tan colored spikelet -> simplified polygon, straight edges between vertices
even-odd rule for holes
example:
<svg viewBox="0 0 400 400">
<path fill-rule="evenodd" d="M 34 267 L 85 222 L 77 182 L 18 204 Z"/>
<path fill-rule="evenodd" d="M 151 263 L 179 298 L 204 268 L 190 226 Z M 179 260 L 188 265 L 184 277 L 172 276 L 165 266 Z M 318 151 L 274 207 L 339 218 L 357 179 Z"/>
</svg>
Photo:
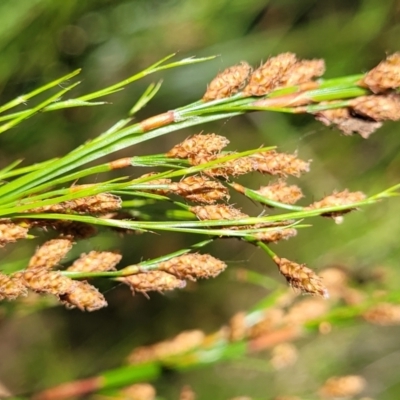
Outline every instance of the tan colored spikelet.
<svg viewBox="0 0 400 400">
<path fill-rule="evenodd" d="M 287 183 L 283 181 L 278 182 L 267 185 L 262 187 L 256 192 L 270 200 L 286 204 L 294 204 L 303 197 L 303 193 L 299 187 L 295 185 L 287 185 Z"/>
<path fill-rule="evenodd" d="M 241 63 L 228 68 L 223 71 L 216 76 L 210 83 L 207 88 L 206 92 L 203 97 L 203 101 L 205 102 L 224 98 L 229 97 L 238 92 L 242 88 L 243 88 L 252 70 L 251 66 L 247 63 L 242 61 Z"/>
<path fill-rule="evenodd" d="M 120 391 L 122 397 L 118 396 L 117 399 L 124 400 L 156 400 L 156 392 L 155 388 L 151 385 L 147 383 L 137 383 L 139 384 L 134 384 L 127 387 Z"/>
<path fill-rule="evenodd" d="M 298 177 L 305 172 L 309 172 L 309 167 L 310 163 L 299 159 L 296 154 L 279 153 L 274 150 L 252 154 L 248 157 L 253 164 L 253 170 L 263 173 L 267 173 L 273 175 L 285 176 L 290 175 Z"/>
<path fill-rule="evenodd" d="M 329 303 L 323 299 L 319 298 L 310 298 L 308 299 L 304 299 L 298 302 L 291 307 L 284 318 L 284 322 L 289 325 L 301 325 L 311 320 L 320 318 L 328 312 L 329 308 Z"/>
<path fill-rule="evenodd" d="M 400 323 L 400 305 L 396 304 L 386 303 L 380 303 L 370 308 L 370 309 L 363 313 L 363 318 L 367 321 L 373 324 L 382 326 L 399 325 Z"/>
<path fill-rule="evenodd" d="M 276 243 L 281 240 L 286 240 L 297 235 L 297 230 L 293 228 L 286 228 L 282 229 L 274 229 L 270 231 L 260 232 L 254 234 L 253 236 L 258 240 L 267 243 Z"/>
<path fill-rule="evenodd" d="M 330 298 L 334 299 L 338 299 L 343 297 L 348 289 L 347 284 L 348 286 L 348 274 L 343 270 L 337 267 L 331 267 L 320 271 L 319 275 L 323 281 L 329 292 Z"/>
<path fill-rule="evenodd" d="M 249 157 L 242 157 L 226 161 L 221 163 L 216 167 L 204 170 L 203 172 L 208 175 L 212 177 L 222 177 L 226 179 L 231 176 L 235 177 L 246 174 L 254 170 L 254 165 Z M 236 154 L 233 152 L 231 153 L 207 155 L 209 154 L 197 154 L 189 158 L 190 165 L 199 165 L 214 161 L 227 156 L 227 155 Z"/>
<path fill-rule="evenodd" d="M 188 385 L 185 385 L 181 390 L 179 397 L 179 400 L 196 400 L 196 395 L 192 388 Z"/>
<path fill-rule="evenodd" d="M 0 248 L 6 245 L 6 244 L 14 242 L 20 239 L 26 238 L 28 233 L 28 228 L 16 224 L 8 221 L 6 222 L 0 222 Z"/>
<path fill-rule="evenodd" d="M 19 273 L 18 277 L 20 277 L 22 283 L 27 287 L 32 290 L 36 292 L 43 293 L 47 293 L 55 295 L 61 295 L 72 292 L 77 282 L 65 276 L 64 276 L 58 271 L 49 271 L 44 268 L 38 268 L 34 269 L 28 269 Z"/>
<path fill-rule="evenodd" d="M 365 199 L 366 195 L 360 191 L 356 192 L 350 192 L 346 189 L 341 192 L 335 192 L 331 195 L 327 196 L 321 200 L 313 203 L 304 209 L 314 210 L 312 209 L 320 209 L 339 206 L 349 206 L 348 209 L 330 212 L 323 213 L 322 216 L 331 217 L 335 219 L 337 223 L 341 223 L 341 216 L 349 212 L 355 208 L 350 206 L 361 201 Z M 336 218 L 340 218 L 337 221 Z"/>
<path fill-rule="evenodd" d="M 263 96 L 281 85 L 281 80 L 290 69 L 297 61 L 295 53 L 283 53 L 273 57 L 268 60 L 251 74 L 248 85 L 243 89 L 243 94 L 247 96 Z"/>
<path fill-rule="evenodd" d="M 350 105 L 356 113 L 363 115 L 376 121 L 380 121 L 391 120 L 396 121 L 400 119 L 400 95 L 396 94 L 392 94 L 388 95 L 380 95 L 362 96 L 351 100 Z"/>
<path fill-rule="evenodd" d="M 231 342 L 240 341 L 244 339 L 247 335 L 248 331 L 248 328 L 246 324 L 246 313 L 244 312 L 238 312 L 230 319 L 229 324 L 229 339 Z"/>
<path fill-rule="evenodd" d="M 27 289 L 18 276 L 10 276 L 0 273 L 0 300 L 13 300 L 18 297 L 27 295 Z"/>
<path fill-rule="evenodd" d="M 273 256 L 273 260 L 278 267 L 280 272 L 286 279 L 289 285 L 295 288 L 300 290 L 301 292 L 321 296 L 325 298 L 329 297 L 328 291 L 322 283 L 321 278 L 316 275 L 314 271 L 307 267 L 303 264 L 299 264 L 291 261 L 285 258 L 281 258 L 277 256 Z"/>
<path fill-rule="evenodd" d="M 73 245 L 72 241 L 70 239 L 56 238 L 58 239 L 53 239 L 46 242 L 37 249 L 35 253 L 31 258 L 28 265 L 28 269 L 37 268 L 41 268 L 50 269 L 57 265 L 65 256 L 71 249 Z"/>
<path fill-rule="evenodd" d="M 205 338 L 204 332 L 197 330 L 191 330 L 182 332 L 172 339 L 157 343 L 151 346 L 147 346 L 136 348 L 128 357 L 128 362 L 131 364 L 135 364 L 158 360 L 162 360 L 179 354 L 183 354 L 202 345 Z"/>
<path fill-rule="evenodd" d="M 284 311 L 280 308 L 269 308 L 271 309 L 265 310 L 261 318 L 255 323 L 251 327 L 248 332 L 248 336 L 253 339 L 263 335 L 274 330 L 279 327 L 282 323 L 284 319 Z"/>
<path fill-rule="evenodd" d="M 294 64 L 292 68 L 282 77 L 280 84 L 282 86 L 292 86 L 302 84 L 311 81 L 313 78 L 322 76 L 325 72 L 325 61 L 322 59 L 313 59 L 311 60 L 300 60 Z"/>
<path fill-rule="evenodd" d="M 99 292 L 97 288 L 84 281 L 75 281 L 73 287 L 70 292 L 63 294 L 59 296 L 61 302 L 69 308 L 77 307 L 82 311 L 87 311 L 91 312 L 107 306 L 107 303 L 103 295 Z"/>
<path fill-rule="evenodd" d="M 175 276 L 163 271 L 148 271 L 150 272 L 139 273 L 137 274 L 119 278 L 115 279 L 124 283 L 130 287 L 133 294 L 136 292 L 146 293 L 150 291 L 155 291 L 162 292 L 164 291 L 184 288 L 186 285 L 186 281 L 176 278 Z"/>
<path fill-rule="evenodd" d="M 219 204 L 217 205 L 212 205 L 198 206 L 190 207 L 189 210 L 195 214 L 199 220 L 223 220 L 240 219 L 249 217 L 248 215 L 243 213 L 239 210 L 229 205 L 225 205 Z"/>
<path fill-rule="evenodd" d="M 372 92 L 376 93 L 380 93 L 384 92 L 389 89 L 394 89 L 400 87 L 400 53 L 398 52 L 389 56 L 383 61 L 370 71 L 368 72 L 361 82 L 361 84 L 367 86 Z"/>
<path fill-rule="evenodd" d="M 272 349 L 271 360 L 272 367 L 276 370 L 280 370 L 286 368 L 295 364 L 298 358 L 298 353 L 297 348 L 292 344 L 287 342 L 279 344 Z"/>
<path fill-rule="evenodd" d="M 120 254 L 112 252 L 103 251 L 103 252 L 92 251 L 86 254 L 84 252 L 66 271 L 84 272 L 88 272 L 107 271 L 115 270 L 115 266 L 119 263 L 122 257 Z"/>
<path fill-rule="evenodd" d="M 229 144 L 229 140 L 225 137 L 212 133 L 210 134 L 198 134 L 193 136 L 186 139 L 181 143 L 175 146 L 168 152 L 166 154 L 167 157 L 176 158 L 181 158 L 183 159 L 200 154 L 213 154 L 218 153 L 225 147 Z"/>
<path fill-rule="evenodd" d="M 226 187 L 221 183 L 217 181 L 208 179 L 202 176 L 190 176 L 177 183 L 170 184 L 170 190 L 174 193 L 194 202 L 206 203 L 209 204 L 214 203 L 218 200 L 229 199 L 229 193 Z"/>
<path fill-rule="evenodd" d="M 346 135 L 351 135 L 355 133 L 366 139 L 373 133 L 382 126 L 382 122 L 379 122 L 368 119 L 364 119 L 353 116 L 348 108 L 337 108 L 335 109 L 330 109 L 319 112 L 315 114 L 315 118 L 322 123 L 327 126 L 336 126 L 340 130 Z"/>
<path fill-rule="evenodd" d="M 167 272 L 175 276 L 180 279 L 185 279 L 194 280 L 215 277 L 225 270 L 227 266 L 224 262 L 208 254 L 190 253 L 175 257 L 163 262 L 158 265 L 159 270 Z"/>
<path fill-rule="evenodd" d="M 336 377 L 332 377 L 328 379 L 319 391 L 320 396 L 327 399 L 350 398 L 359 394 L 365 389 L 366 385 L 366 380 L 362 377 L 358 375 L 347 375 L 349 376 Z"/>
</svg>

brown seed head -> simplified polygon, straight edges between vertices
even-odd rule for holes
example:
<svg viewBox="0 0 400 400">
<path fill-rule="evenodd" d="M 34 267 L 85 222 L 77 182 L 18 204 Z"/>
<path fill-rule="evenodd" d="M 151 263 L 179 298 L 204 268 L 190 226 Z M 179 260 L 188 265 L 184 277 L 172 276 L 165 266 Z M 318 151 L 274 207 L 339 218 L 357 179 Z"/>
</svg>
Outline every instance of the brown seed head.
<svg viewBox="0 0 400 400">
<path fill-rule="evenodd" d="M 388 95 L 380 95 L 362 96 L 351 100 L 350 104 L 356 113 L 361 114 L 361 115 L 372 119 L 376 121 L 380 121 L 391 120 L 396 121 L 400 119 L 400 95 L 396 94 L 392 94 Z"/>
<path fill-rule="evenodd" d="M 284 318 L 284 322 L 289 325 L 301 325 L 311 320 L 320 318 L 328 312 L 329 308 L 329 303 L 323 299 L 319 298 L 310 298 L 308 299 L 304 299 L 298 302 L 291 307 Z"/>
<path fill-rule="evenodd" d="M 229 340 L 233 342 L 242 340 L 246 337 L 248 332 L 248 328 L 246 324 L 246 313 L 244 312 L 238 312 L 230 319 L 229 324 Z"/>
<path fill-rule="evenodd" d="M 299 199 L 303 197 L 303 193 L 299 187 L 295 185 L 287 185 L 287 183 L 283 181 L 280 181 L 269 185 L 261 187 L 257 192 L 268 199 L 273 201 L 282 203 L 287 204 L 292 204 L 296 203 Z"/>
<path fill-rule="evenodd" d="M 95 227 L 91 225 L 76 221 L 59 220 L 54 222 L 51 227 L 59 233 L 61 237 L 68 238 L 72 240 L 85 239 L 96 235 L 97 231 Z"/>
<path fill-rule="evenodd" d="M 196 206 L 190 207 L 190 211 L 196 215 L 199 220 L 225 220 L 240 219 L 249 217 L 248 215 L 243 213 L 239 210 L 230 205 L 226 205 L 218 204 L 219 205 L 214 205 Z"/>
<path fill-rule="evenodd" d="M 284 319 L 284 313 L 282 309 L 278 308 L 269 308 L 271 309 L 265 310 L 260 320 L 257 321 L 249 330 L 248 336 L 253 339 L 273 331 L 281 325 Z"/>
<path fill-rule="evenodd" d="M 20 278 L 16 276 L 8 276 L 0 272 L 0 300 L 13 300 L 18 297 L 27 295 L 27 290 L 25 286 L 22 282 Z"/>
<path fill-rule="evenodd" d="M 399 325 L 400 323 L 400 305 L 388 303 L 381 303 L 374 306 L 368 310 L 363 314 L 363 318 L 367 321 L 373 324 L 382 326 Z"/>
<path fill-rule="evenodd" d="M 158 265 L 159 270 L 167 272 L 175 276 L 180 279 L 188 279 L 194 281 L 201 279 L 215 277 L 225 270 L 227 266 L 224 262 L 215 258 L 208 254 L 191 253 L 179 256 L 163 262 Z"/>
<path fill-rule="evenodd" d="M 191 201 L 210 204 L 223 199 L 229 199 L 229 193 L 226 187 L 221 183 L 217 181 L 208 179 L 202 176 L 190 176 L 177 183 L 170 184 L 170 190 L 175 193 Z"/>
<path fill-rule="evenodd" d="M 73 308 L 77 307 L 82 311 L 95 311 L 108 305 L 104 297 L 95 287 L 84 281 L 75 281 L 72 290 L 68 293 L 63 294 L 59 295 L 60 301 L 68 308 Z"/>
<path fill-rule="evenodd" d="M 156 291 L 161 292 L 169 290 L 173 290 L 178 288 L 182 288 L 186 286 L 186 282 L 177 278 L 173 275 L 162 271 L 148 271 L 150 272 L 141 273 L 115 279 L 131 287 L 132 293 L 138 292 L 145 293 L 151 291 Z"/>
<path fill-rule="evenodd" d="M 31 258 L 28 265 L 28 269 L 37 268 L 43 268 L 50 269 L 58 264 L 65 256 L 71 249 L 73 244 L 70 239 L 57 238 L 46 242 L 36 250 L 35 254 Z"/>
<path fill-rule="evenodd" d="M 272 57 L 266 62 L 251 74 L 248 85 L 243 89 L 243 94 L 249 96 L 261 96 L 266 94 L 278 87 L 281 86 L 281 81 L 285 76 L 285 75 L 295 64 L 297 62 L 296 55 L 292 53 L 283 53 L 275 57 Z"/>
<path fill-rule="evenodd" d="M 162 360 L 179 354 L 183 354 L 202 345 L 206 335 L 201 330 L 192 330 L 182 332 L 174 338 L 166 341 L 160 342 L 151 346 L 140 347 L 134 350 L 128 357 L 128 363 L 135 364 L 156 360 Z"/>
<path fill-rule="evenodd" d="M 301 60 L 297 61 L 289 71 L 282 77 L 280 86 L 292 86 L 302 84 L 311 81 L 313 78 L 321 76 L 325 73 L 325 61 L 321 59 L 314 59 L 310 60 Z"/>
<path fill-rule="evenodd" d="M 296 154 L 279 153 L 275 151 L 265 151 L 267 152 L 256 153 L 248 156 L 253 163 L 253 170 L 273 175 L 278 175 L 283 176 L 290 175 L 298 177 L 303 173 L 309 171 L 309 161 L 307 162 L 299 159 Z"/>
<path fill-rule="evenodd" d="M 26 238 L 28 233 L 28 228 L 17 225 L 11 222 L 1 222 L 0 225 L 0 248 L 11 242 L 15 242 L 16 240 Z"/>
<path fill-rule="evenodd" d="M 347 189 L 341 192 L 335 192 L 331 195 L 327 196 L 321 200 L 313 203 L 304 209 L 310 210 L 315 209 L 320 209 L 341 206 L 349 206 L 349 208 L 342 210 L 330 212 L 323 213 L 320 215 L 335 218 L 333 219 L 339 218 L 336 222 L 341 223 L 341 216 L 346 213 L 354 209 L 352 205 L 361 201 L 366 198 L 365 194 L 359 191 L 357 192 L 349 192 Z"/>
<path fill-rule="evenodd" d="M 370 71 L 369 71 L 361 82 L 361 84 L 366 86 L 375 93 L 380 93 L 384 92 L 389 89 L 394 89 L 400 87 L 400 52 L 393 54 L 387 58 Z"/>
<path fill-rule="evenodd" d="M 271 229 L 270 231 L 260 232 L 257 233 L 253 235 L 257 240 L 267 243 L 276 243 L 281 240 L 286 240 L 292 237 L 297 235 L 297 230 L 293 228 L 285 228 L 283 229 Z"/>
<path fill-rule="evenodd" d="M 176 158 L 181 158 L 183 159 L 201 154 L 213 154 L 218 153 L 225 147 L 229 144 L 229 140 L 223 136 L 217 135 L 212 133 L 210 134 L 204 134 L 206 135 L 198 134 L 193 136 L 186 139 L 181 143 L 173 147 L 166 155 L 167 157 Z"/>
<path fill-rule="evenodd" d="M 83 253 L 66 271 L 85 272 L 108 271 L 115 270 L 115 265 L 118 264 L 122 257 L 121 255 L 113 252 L 109 252 L 105 251 L 103 252 L 92 251 L 87 254 Z"/>
<path fill-rule="evenodd" d="M 318 112 L 316 115 L 316 119 L 324 124 L 324 125 L 329 126 L 334 125 L 346 135 L 351 135 L 355 133 L 366 139 L 375 131 L 382 126 L 381 122 L 372 121 L 369 119 L 365 119 L 353 116 L 348 108 L 338 108 Z"/>
<path fill-rule="evenodd" d="M 363 377 L 356 375 L 347 375 L 349 376 L 336 377 L 332 377 L 328 379 L 319 391 L 320 396 L 326 399 L 349 398 L 359 394 L 365 389 L 366 385 L 366 381 Z"/>
<path fill-rule="evenodd" d="M 298 358 L 298 353 L 297 348 L 292 344 L 287 342 L 279 344 L 272 349 L 271 360 L 272 367 L 276 370 L 280 370 L 286 368 L 295 364 Z"/>
<path fill-rule="evenodd" d="M 28 269 L 19 273 L 18 276 L 23 284 L 30 289 L 36 292 L 43 293 L 47 293 L 55 295 L 61 295 L 73 292 L 76 283 L 77 282 L 63 275 L 57 271 L 49 271 L 44 268 L 36 268 L 34 269 Z"/>
<path fill-rule="evenodd" d="M 226 69 L 217 75 L 210 83 L 207 88 L 207 90 L 203 97 L 203 101 L 207 102 L 208 101 L 225 98 L 231 96 L 243 88 L 252 70 L 251 66 L 245 62 L 241 62 L 240 64 L 230 67 Z"/>
<path fill-rule="evenodd" d="M 120 392 L 122 397 L 117 396 L 118 399 L 123 400 L 156 400 L 156 392 L 155 388 L 151 385 L 147 383 L 140 383 L 138 384 L 131 385 L 125 388 Z"/>
<path fill-rule="evenodd" d="M 280 272 L 286 279 L 290 286 L 294 288 L 299 289 L 301 292 L 321 296 L 325 298 L 329 297 L 328 291 L 322 283 L 322 280 L 314 272 L 314 271 L 307 267 L 303 264 L 298 264 L 287 259 L 275 256 L 273 259 L 278 267 Z"/>
</svg>

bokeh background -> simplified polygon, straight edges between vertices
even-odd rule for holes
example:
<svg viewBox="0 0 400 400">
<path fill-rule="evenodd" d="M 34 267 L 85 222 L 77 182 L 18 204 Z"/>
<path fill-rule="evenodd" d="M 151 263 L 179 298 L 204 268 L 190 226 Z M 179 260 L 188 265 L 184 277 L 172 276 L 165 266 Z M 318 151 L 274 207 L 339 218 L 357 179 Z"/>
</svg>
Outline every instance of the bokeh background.
<svg viewBox="0 0 400 400">
<path fill-rule="evenodd" d="M 0 102 L 3 103 L 77 68 L 83 68 L 82 83 L 74 93 L 84 94 L 122 80 L 172 52 L 178 52 L 178 57 L 220 55 L 213 61 L 163 72 L 145 79 L 108 98 L 112 104 L 100 107 L 72 109 L 39 115 L 0 137 L 0 168 L 19 158 L 25 158 L 26 165 L 64 154 L 87 139 L 94 137 L 125 116 L 148 84 L 161 78 L 164 82 L 161 91 L 137 118 L 143 118 L 198 100 L 214 75 L 228 66 L 245 59 L 256 66 L 271 55 L 291 51 L 305 58 L 325 58 L 327 66 L 326 78 L 363 72 L 374 66 L 389 53 L 399 50 L 400 24 L 400 2 L 393 0 L 338 0 L 334 1 L 298 0 L 170 0 L 98 1 L 2 0 L 0 4 Z M 132 297 L 128 289 L 120 287 L 107 292 L 108 308 L 94 313 L 83 313 L 58 307 L 16 307 L 0 304 L 0 381 L 14 393 L 27 393 L 73 379 L 88 377 L 119 365 L 134 347 L 170 337 L 185 329 L 217 330 L 238 310 L 246 310 L 267 294 L 265 289 L 236 280 L 234 271 L 240 268 L 255 270 L 276 279 L 276 286 L 284 284 L 263 252 L 234 241 L 222 241 L 210 247 L 209 252 L 229 262 L 229 270 L 221 277 L 166 295 L 152 294 L 150 301 L 141 296 Z M 257 363 L 247 360 L 225 363 L 181 374 L 168 373 L 155 384 L 162 399 L 176 399 L 183 384 L 190 384 L 201 399 L 223 399 L 244 394 L 266 400 L 280 394 L 305 394 L 310 393 L 331 375 L 362 374 L 369 382 L 368 394 L 380 400 L 397 399 L 400 392 L 400 330 L 396 327 L 379 328 L 358 322 L 323 336 L 299 340 L 300 355 L 296 364 L 282 371 L 272 371 L 268 353 L 259 354 Z M 253 113 L 242 117 L 185 130 L 121 152 L 120 156 L 161 153 L 199 129 L 227 136 L 234 151 L 262 145 L 277 145 L 281 151 L 297 151 L 302 159 L 313 159 L 312 171 L 299 181 L 311 202 L 335 190 L 347 188 L 372 194 L 400 182 L 400 124 L 388 123 L 366 141 L 358 136 L 346 137 L 317 123 L 309 116 L 294 116 L 271 113 Z M 346 216 L 343 225 L 336 225 L 330 220 L 316 219 L 313 229 L 303 229 L 297 237 L 273 248 L 281 255 L 309 265 L 318 270 L 331 265 L 340 265 L 352 271 L 363 282 L 374 279 L 377 270 L 384 271 L 385 284 L 395 290 L 399 285 L 400 236 L 399 203 L 395 198 Z M 124 265 L 171 252 L 196 240 L 172 234 L 121 237 L 105 233 L 79 243 L 70 257 L 92 250 L 121 249 Z M 41 237 L 27 244 L 1 249 L 2 268 L 18 263 L 24 266 Z M 252 203 L 237 199 L 238 203 L 255 216 L 263 210 Z M 251 177 L 245 182 L 255 187 L 263 181 Z"/>
</svg>

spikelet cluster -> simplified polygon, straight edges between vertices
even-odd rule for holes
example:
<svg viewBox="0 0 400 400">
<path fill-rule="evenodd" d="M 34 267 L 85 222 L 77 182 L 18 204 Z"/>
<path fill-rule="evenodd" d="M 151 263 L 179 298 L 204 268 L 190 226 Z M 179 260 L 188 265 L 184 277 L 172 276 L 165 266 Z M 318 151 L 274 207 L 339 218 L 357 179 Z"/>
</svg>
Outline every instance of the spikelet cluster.
<svg viewBox="0 0 400 400">
<path fill-rule="evenodd" d="M 293 228 L 276 228 L 263 232 L 259 232 L 253 235 L 256 240 L 261 241 L 267 243 L 276 243 L 282 240 L 286 240 L 297 235 L 297 230 Z"/>
<path fill-rule="evenodd" d="M 332 377 L 328 379 L 319 391 L 320 396 L 325 399 L 350 398 L 359 394 L 365 389 L 366 385 L 366 380 L 362 377 L 358 375 L 347 375 L 349 376 L 336 377 Z"/>
<path fill-rule="evenodd" d="M 5 246 L 6 244 L 14 242 L 20 239 L 26 238 L 28 233 L 28 228 L 18 225 L 9 221 L 0 221 L 0 248 Z"/>
<path fill-rule="evenodd" d="M 107 193 L 100 193 L 95 195 L 80 198 L 63 202 L 56 204 L 39 207 L 36 207 L 26 211 L 27 212 L 44 213 L 48 212 L 57 213 L 100 214 L 115 211 L 121 208 L 121 199 L 117 196 Z"/>
<path fill-rule="evenodd" d="M 136 291 L 145 294 L 148 292 L 153 291 L 162 292 L 171 290 L 184 288 L 186 285 L 186 281 L 178 278 L 170 274 L 163 271 L 149 271 L 128 276 L 124 277 L 116 278 L 116 280 L 121 282 L 129 286 L 134 295 Z"/>
<path fill-rule="evenodd" d="M 252 68 L 249 64 L 245 62 L 241 62 L 240 64 L 230 67 L 226 69 L 217 75 L 210 83 L 207 88 L 207 90 L 203 97 L 203 101 L 208 101 L 230 97 L 244 87 L 251 72 Z"/>
<path fill-rule="evenodd" d="M 372 92 L 376 93 L 380 93 L 385 92 L 390 89 L 395 89 L 400 87 L 400 53 L 397 52 L 389 56 L 377 66 L 367 73 L 361 82 L 361 84 L 367 86 Z"/>
<path fill-rule="evenodd" d="M 67 268 L 67 271 L 81 272 L 85 272 L 108 271 L 115 270 L 115 266 L 119 263 L 122 257 L 121 255 L 116 253 L 112 252 L 103 251 L 103 252 L 92 251 L 87 254 L 82 254 L 71 266 Z"/>
<path fill-rule="evenodd" d="M 257 192 L 258 193 L 266 198 L 275 202 L 278 202 L 286 204 L 294 204 L 303 197 L 303 193 L 299 187 L 295 185 L 289 185 L 284 181 L 278 181 L 280 182 L 273 183 L 266 186 L 261 187 Z"/>
<path fill-rule="evenodd" d="M 297 85 L 312 81 L 313 78 L 321 76 L 325 71 L 325 65 L 324 61 L 320 59 L 310 60 L 298 60 L 295 54 L 291 53 L 284 53 L 271 58 L 252 73 L 252 68 L 245 62 L 226 69 L 217 75 L 208 86 L 207 90 L 203 97 L 203 101 L 210 101 L 229 97 L 241 90 L 242 96 L 263 96 L 278 88 Z"/>
<path fill-rule="evenodd" d="M 34 269 L 39 268 L 50 269 L 57 265 L 65 256 L 71 249 L 73 244 L 71 240 L 62 238 L 59 238 L 47 241 L 43 245 L 39 247 L 31 258 L 28 265 L 28 269 Z"/>
<path fill-rule="evenodd" d="M 240 219 L 249 217 L 247 214 L 243 213 L 238 209 L 230 205 L 217 204 L 219 205 L 214 205 L 196 206 L 190 207 L 190 211 L 194 213 L 199 220 L 229 220 Z"/>
<path fill-rule="evenodd" d="M 314 271 L 307 267 L 303 264 L 299 264 L 291 261 L 287 259 L 274 256 L 273 260 L 278 267 L 280 272 L 286 279 L 289 285 L 296 289 L 299 289 L 301 292 L 320 296 L 325 298 L 329 298 L 328 291 L 322 283 L 321 278 L 316 275 Z"/>
<path fill-rule="evenodd" d="M 200 346 L 204 343 L 205 335 L 201 330 L 192 330 L 182 332 L 172 339 L 160 342 L 150 346 L 138 347 L 128 356 L 128 362 L 131 364 L 136 364 L 159 360 L 164 360 L 179 354 L 183 354 Z"/>
<path fill-rule="evenodd" d="M 400 323 L 400 305 L 388 303 L 381 303 L 372 307 L 363 314 L 363 318 L 367 321 L 373 324 L 382 326 L 399 325 Z"/>
<path fill-rule="evenodd" d="M 350 101 L 350 106 L 355 113 L 369 119 L 376 121 L 384 121 L 389 120 L 396 121 L 400 119 L 400 95 L 396 94 L 390 94 L 386 95 L 379 95 L 361 96 Z"/>
<path fill-rule="evenodd" d="M 8 276 L 4 274 L 0 273 L 0 300 L 13 300 L 18 297 L 27 295 L 27 288 L 22 283 L 20 278 L 15 276 Z"/>
</svg>

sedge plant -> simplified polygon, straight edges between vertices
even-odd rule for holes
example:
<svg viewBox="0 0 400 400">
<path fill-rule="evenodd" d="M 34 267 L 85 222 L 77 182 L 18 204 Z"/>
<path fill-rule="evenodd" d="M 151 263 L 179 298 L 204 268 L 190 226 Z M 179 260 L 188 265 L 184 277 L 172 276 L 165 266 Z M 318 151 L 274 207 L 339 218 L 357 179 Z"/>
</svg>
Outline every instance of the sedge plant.
<svg viewBox="0 0 400 400">
<path fill-rule="evenodd" d="M 332 325 L 359 316 L 374 322 L 396 321 L 398 296 L 389 295 L 381 299 L 380 310 L 370 298 L 344 306 L 326 302 L 329 296 L 335 300 L 350 297 L 345 276 L 332 270 L 323 279 L 310 268 L 275 253 L 269 244 L 289 239 L 310 225 L 311 217 L 325 217 L 339 223 L 347 213 L 399 194 L 400 184 L 368 196 L 361 191 L 344 189 L 312 202 L 304 200 L 301 188 L 286 181 L 289 176 L 299 177 L 310 170 L 310 161 L 301 159 L 298 154 L 287 154 L 272 146 L 247 149 L 239 152 L 226 150 L 228 138 L 212 133 L 199 133 L 177 144 L 166 153 L 118 158 L 118 151 L 183 129 L 256 111 L 307 114 L 347 135 L 359 134 L 366 139 L 387 120 L 400 120 L 400 53 L 393 54 L 367 73 L 323 80 L 324 60 L 301 60 L 291 53 L 283 53 L 270 59 L 255 70 L 246 61 L 222 71 L 209 84 L 201 100 L 134 123 L 134 117 L 158 92 L 162 83 L 151 84 L 133 106 L 128 115 L 100 134 L 62 157 L 23 167 L 18 160 L 0 170 L 0 247 L 21 240 L 31 240 L 39 230 L 52 231 L 54 237 L 41 244 L 24 267 L 0 272 L 0 301 L 18 300 L 31 293 L 51 296 L 60 304 L 85 311 L 94 311 L 107 306 L 106 296 L 93 284 L 93 279 L 115 281 L 129 286 L 133 293 L 161 292 L 184 288 L 188 281 L 215 277 L 226 269 L 226 263 L 203 251 L 212 242 L 226 238 L 234 238 L 258 247 L 272 260 L 287 283 L 296 290 L 314 296 L 303 300 L 305 309 L 314 309 L 314 314 L 299 310 L 286 298 L 285 313 L 276 305 L 283 304 L 281 288 L 275 289 L 268 298 L 251 310 L 234 316 L 228 325 L 210 335 L 197 331 L 183 333 L 174 339 L 146 348 L 136 349 L 128 358 L 128 366 L 81 382 L 37 394 L 36 399 L 62 398 L 64 393 L 79 395 L 152 379 L 158 376 L 163 365 L 178 370 L 236 357 L 292 340 L 321 328 L 321 316 Z M 106 105 L 103 98 L 150 74 L 160 71 L 206 61 L 212 58 L 194 58 L 172 61 L 172 54 L 126 80 L 89 94 L 65 99 L 80 83 L 69 83 L 80 74 L 78 70 L 7 103 L 0 107 L 0 133 L 7 133 L 38 113 L 54 112 L 68 108 Z M 196 244 L 134 265 L 124 265 L 122 254 L 106 251 L 93 251 L 81 254 L 71 265 L 63 265 L 62 260 L 77 242 L 97 234 L 96 226 L 124 233 L 164 234 L 175 232 L 197 235 L 200 239 Z M 233 191 L 269 209 L 269 215 L 250 216 L 229 202 Z M 259 188 L 249 188 L 240 183 L 240 177 L 251 172 L 268 176 L 268 184 Z M 35 106 L 16 112 L 14 108 L 63 84 L 63 88 Z M 124 173 L 116 178 L 102 181 L 99 174 L 120 170 Z M 245 279 L 263 283 L 266 278 L 248 272 Z M 129 176 L 143 167 L 154 170 L 135 178 Z M 145 210 L 148 205 L 163 210 L 153 215 Z M 115 160 L 105 163 L 98 161 L 115 153 Z M 91 183 L 78 184 L 82 178 Z"/>
</svg>

